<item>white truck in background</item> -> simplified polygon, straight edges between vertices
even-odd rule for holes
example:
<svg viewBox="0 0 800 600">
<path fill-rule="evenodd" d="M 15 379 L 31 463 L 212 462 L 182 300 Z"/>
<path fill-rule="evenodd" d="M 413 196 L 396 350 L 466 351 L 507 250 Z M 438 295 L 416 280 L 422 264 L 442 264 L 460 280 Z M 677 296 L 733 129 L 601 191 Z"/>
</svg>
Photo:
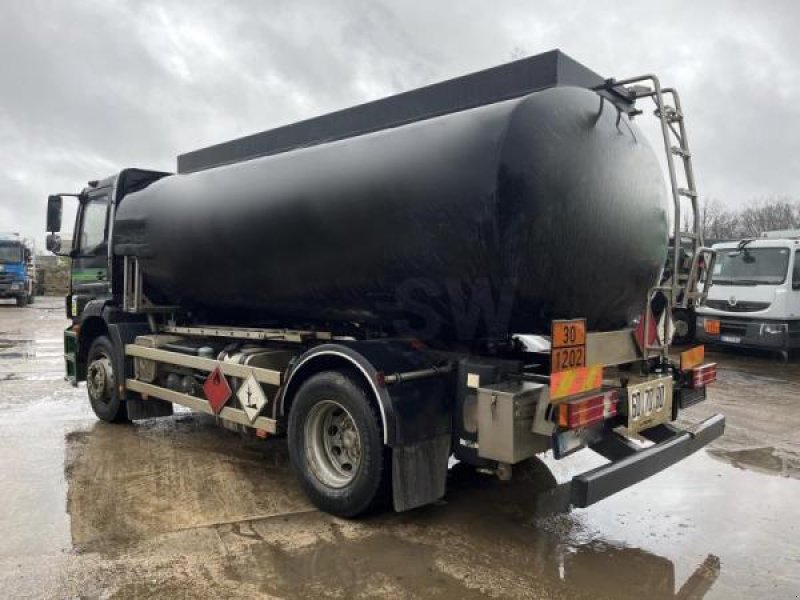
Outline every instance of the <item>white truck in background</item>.
<svg viewBox="0 0 800 600">
<path fill-rule="evenodd" d="M 785 360 L 791 351 L 800 346 L 800 230 L 783 230 L 764 233 L 761 238 L 722 243 L 712 246 L 718 255 L 713 270 L 712 282 L 705 305 L 697 309 L 696 337 L 698 342 L 778 351 Z"/>
</svg>

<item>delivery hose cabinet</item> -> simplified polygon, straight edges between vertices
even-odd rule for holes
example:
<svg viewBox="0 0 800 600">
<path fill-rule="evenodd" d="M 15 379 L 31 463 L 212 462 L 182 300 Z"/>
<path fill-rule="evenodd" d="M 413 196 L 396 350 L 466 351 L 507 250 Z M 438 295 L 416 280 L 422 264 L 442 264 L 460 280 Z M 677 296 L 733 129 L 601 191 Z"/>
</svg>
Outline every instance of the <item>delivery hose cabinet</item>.
<svg viewBox="0 0 800 600">
<path fill-rule="evenodd" d="M 556 51 L 179 156 L 177 174 L 131 169 L 91 183 L 78 194 L 55 194 L 48 199 L 48 249 L 60 254 L 61 211 L 66 196 L 78 199 L 65 348 L 67 378 L 75 384 L 84 380 L 94 412 L 108 422 L 169 416 L 175 403 L 215 417 L 222 425 L 260 437 L 285 436 L 299 481 L 315 505 L 348 518 L 386 505 L 404 511 L 442 498 L 451 457 L 507 479 L 514 465 L 550 450 L 558 458 L 586 447 L 610 459 L 607 465 L 573 478 L 572 503 L 587 506 L 676 462 L 722 433 L 725 419 L 717 415 L 688 432 L 672 425 L 680 410 L 702 399 L 717 370 L 696 347 L 675 360 L 669 354 L 670 302 L 702 301 L 701 280 L 714 259 L 697 234 L 667 284 L 660 283 L 669 238 L 688 234 L 667 224 L 680 224 L 683 199 L 696 211 L 694 197 L 679 186 L 670 152 L 670 184 L 666 187 L 656 156 L 632 121 L 638 100 L 653 99 L 669 151 L 672 132 L 685 133 L 677 94 L 649 76 L 618 82 L 606 80 Z M 657 292 L 668 299 L 660 317 L 644 309 Z"/>
</svg>

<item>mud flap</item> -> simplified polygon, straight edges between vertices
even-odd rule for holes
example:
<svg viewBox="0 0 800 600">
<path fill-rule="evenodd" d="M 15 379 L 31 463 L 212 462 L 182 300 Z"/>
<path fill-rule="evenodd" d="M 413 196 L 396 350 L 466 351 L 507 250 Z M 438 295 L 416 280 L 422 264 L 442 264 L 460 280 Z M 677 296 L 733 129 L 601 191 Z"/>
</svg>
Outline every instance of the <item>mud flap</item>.
<svg viewBox="0 0 800 600">
<path fill-rule="evenodd" d="M 448 433 L 431 439 L 403 446 L 392 447 L 392 480 L 394 509 L 398 512 L 405 511 L 437 501 L 444 496 L 452 435 Z"/>
</svg>

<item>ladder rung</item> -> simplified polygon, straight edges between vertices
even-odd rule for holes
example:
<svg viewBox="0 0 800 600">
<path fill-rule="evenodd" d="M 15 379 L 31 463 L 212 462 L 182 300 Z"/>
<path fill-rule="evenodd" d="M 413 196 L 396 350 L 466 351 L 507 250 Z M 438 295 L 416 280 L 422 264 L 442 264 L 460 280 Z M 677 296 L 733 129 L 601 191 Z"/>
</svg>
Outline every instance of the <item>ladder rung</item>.
<svg viewBox="0 0 800 600">
<path fill-rule="evenodd" d="M 698 195 L 696 191 L 684 188 L 680 188 L 679 190 L 678 188 L 678 194 L 684 196 L 688 198 L 697 198 Z"/>
<path fill-rule="evenodd" d="M 674 145 L 671 149 L 672 154 L 679 156 L 685 159 L 691 158 L 691 153 L 690 151 Z"/>
</svg>

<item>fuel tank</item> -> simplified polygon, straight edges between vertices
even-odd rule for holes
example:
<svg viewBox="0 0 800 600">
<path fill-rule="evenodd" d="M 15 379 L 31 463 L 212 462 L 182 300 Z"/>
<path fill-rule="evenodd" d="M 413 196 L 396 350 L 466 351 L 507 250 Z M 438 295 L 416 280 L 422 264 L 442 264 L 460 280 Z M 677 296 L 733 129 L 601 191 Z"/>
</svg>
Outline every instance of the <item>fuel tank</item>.
<svg viewBox="0 0 800 600">
<path fill-rule="evenodd" d="M 648 289 L 656 283 L 666 257 L 668 238 L 667 194 L 658 161 L 638 128 L 613 104 L 592 91 L 575 87 L 555 87 L 520 97 L 359 136 L 192 173 L 166 177 L 123 199 L 117 208 L 113 251 L 139 257 L 148 297 L 203 313 L 206 320 L 283 324 L 347 324 L 426 339 L 467 341 L 516 333 L 548 333 L 551 319 L 585 317 L 593 331 L 625 326 L 644 309 Z"/>
</svg>

